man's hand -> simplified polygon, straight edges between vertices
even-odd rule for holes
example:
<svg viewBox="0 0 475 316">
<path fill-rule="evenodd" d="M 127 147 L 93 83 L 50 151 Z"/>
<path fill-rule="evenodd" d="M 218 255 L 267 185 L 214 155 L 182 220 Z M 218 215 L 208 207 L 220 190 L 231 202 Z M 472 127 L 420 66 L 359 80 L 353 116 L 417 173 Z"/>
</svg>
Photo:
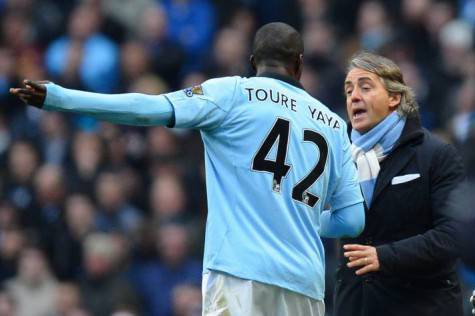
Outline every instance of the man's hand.
<svg viewBox="0 0 475 316">
<path fill-rule="evenodd" d="M 43 106 L 46 96 L 46 88 L 45 84 L 49 81 L 38 81 L 24 80 L 23 82 L 24 88 L 10 88 L 10 93 L 16 96 L 24 102 L 25 104 L 35 106 L 40 108 Z"/>
<path fill-rule="evenodd" d="M 471 297 L 470 298 L 470 303 L 471 303 L 473 308 L 472 310 L 472 314 L 475 315 L 475 290 L 474 290 Z"/>
<path fill-rule="evenodd" d="M 356 267 L 363 267 L 356 271 L 356 275 L 362 275 L 369 272 L 379 271 L 380 267 L 377 252 L 375 247 L 356 244 L 348 244 L 343 246 L 344 250 L 345 250 L 344 255 L 347 258 L 349 258 L 349 263 L 346 265 L 351 268 Z"/>
</svg>

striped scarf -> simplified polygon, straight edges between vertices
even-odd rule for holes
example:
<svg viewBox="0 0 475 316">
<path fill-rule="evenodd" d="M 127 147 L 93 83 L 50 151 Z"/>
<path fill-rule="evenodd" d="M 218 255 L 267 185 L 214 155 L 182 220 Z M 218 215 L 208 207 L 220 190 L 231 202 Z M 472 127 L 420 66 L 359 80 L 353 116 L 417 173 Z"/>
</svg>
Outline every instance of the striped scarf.
<svg viewBox="0 0 475 316">
<path fill-rule="evenodd" d="M 369 131 L 362 134 L 353 129 L 351 133 L 351 137 L 352 143 L 351 147 L 352 159 L 356 164 L 358 171 L 358 178 L 363 195 L 369 209 L 371 205 L 372 197 L 378 174 L 380 170 L 380 162 L 384 160 L 391 151 L 401 134 L 406 121 L 404 117 L 400 117 L 396 111 L 388 116 Z"/>
</svg>

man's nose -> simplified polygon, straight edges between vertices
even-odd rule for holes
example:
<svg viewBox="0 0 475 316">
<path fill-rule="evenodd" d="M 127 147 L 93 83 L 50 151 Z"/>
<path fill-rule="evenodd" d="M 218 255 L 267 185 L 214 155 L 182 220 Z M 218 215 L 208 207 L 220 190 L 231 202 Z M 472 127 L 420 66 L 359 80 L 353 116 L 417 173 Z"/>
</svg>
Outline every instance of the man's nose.
<svg viewBox="0 0 475 316">
<path fill-rule="evenodd" d="M 352 102 L 356 102 L 360 100 L 361 99 L 361 95 L 360 94 L 359 89 L 355 89 L 351 92 L 350 99 Z"/>
</svg>

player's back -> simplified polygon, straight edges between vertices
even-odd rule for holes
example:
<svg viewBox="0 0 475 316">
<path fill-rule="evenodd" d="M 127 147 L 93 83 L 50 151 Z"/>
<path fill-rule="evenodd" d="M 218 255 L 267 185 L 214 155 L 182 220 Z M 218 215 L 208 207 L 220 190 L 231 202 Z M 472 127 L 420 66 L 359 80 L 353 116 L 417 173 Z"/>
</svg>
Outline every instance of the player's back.
<svg viewBox="0 0 475 316">
<path fill-rule="evenodd" d="M 205 147 L 208 205 L 208 214 L 205 249 L 205 268 L 225 272 L 241 278 L 254 280 L 283 287 L 317 299 L 323 299 L 324 283 L 324 254 L 322 244 L 318 234 L 320 213 L 324 205 L 331 203 L 334 208 L 353 204 L 360 196 L 335 194 L 339 185 L 342 171 L 340 167 L 349 156 L 345 124 L 339 117 L 305 92 L 299 83 L 287 77 L 266 76 L 249 78 L 231 77 L 210 80 L 198 87 L 185 91 L 190 99 L 199 98 L 215 105 L 217 109 L 212 111 L 206 110 L 207 104 L 197 109 L 207 113 L 204 119 L 210 122 L 200 126 Z M 178 126 L 184 125 L 184 112 L 175 106 Z M 170 102 L 177 104 L 176 98 L 172 96 Z"/>
</svg>

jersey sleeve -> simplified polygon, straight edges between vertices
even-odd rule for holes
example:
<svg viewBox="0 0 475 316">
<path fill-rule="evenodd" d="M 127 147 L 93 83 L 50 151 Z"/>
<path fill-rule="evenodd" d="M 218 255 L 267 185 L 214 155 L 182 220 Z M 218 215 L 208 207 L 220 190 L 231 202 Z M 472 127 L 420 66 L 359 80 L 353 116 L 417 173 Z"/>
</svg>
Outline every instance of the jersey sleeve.
<svg viewBox="0 0 475 316">
<path fill-rule="evenodd" d="M 60 111 L 81 114 L 90 116 L 100 120 L 108 121 L 113 123 L 142 126 L 163 125 L 169 124 L 173 116 L 173 110 L 171 105 L 167 99 L 162 95 L 148 95 L 136 93 L 116 94 L 104 94 L 68 89 L 49 82 L 46 86 L 46 98 L 44 102 L 43 109 L 49 111 Z"/>
<path fill-rule="evenodd" d="M 234 100 L 238 83 L 240 77 L 227 77 L 211 79 L 200 85 L 195 86 L 182 90 L 166 94 L 165 95 L 174 108 L 175 122 L 173 127 L 184 128 L 193 128 L 209 130 L 219 127 L 222 122 L 234 104 Z"/>
<path fill-rule="evenodd" d="M 341 131 L 340 138 L 342 146 L 340 165 L 339 179 L 337 179 L 337 184 L 333 193 L 330 199 L 330 204 L 333 209 L 341 209 L 364 201 L 363 199 L 357 176 L 357 171 L 354 163 L 351 157 L 350 142 L 347 134 L 346 133 L 346 125 L 343 121 L 341 125 L 342 126 Z"/>
<path fill-rule="evenodd" d="M 343 209 L 326 210 L 321 213 L 320 222 L 321 223 L 320 236 L 330 238 L 352 238 L 358 236 L 363 231 L 365 224 L 365 215 L 363 202 L 355 204 L 342 208 Z"/>
</svg>

